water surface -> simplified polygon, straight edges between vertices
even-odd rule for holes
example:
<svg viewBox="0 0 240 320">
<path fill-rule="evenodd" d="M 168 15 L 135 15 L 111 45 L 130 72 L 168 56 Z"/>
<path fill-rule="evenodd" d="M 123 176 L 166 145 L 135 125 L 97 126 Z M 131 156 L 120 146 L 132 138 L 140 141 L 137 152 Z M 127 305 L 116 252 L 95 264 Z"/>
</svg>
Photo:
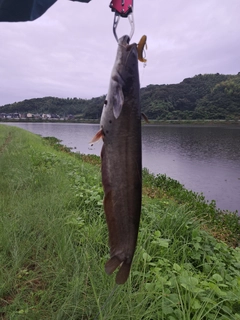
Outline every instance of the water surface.
<svg viewBox="0 0 240 320">
<path fill-rule="evenodd" d="M 150 172 L 156 174 L 161 173 L 179 181 L 188 189 L 198 192 L 202 192 L 207 200 L 216 200 L 217 206 L 221 209 L 240 212 L 240 127 L 214 126 L 187 126 L 179 125 L 154 126 L 144 125 L 142 129 L 143 157 L 143 166 L 148 168 Z M 92 147 L 88 143 L 99 129 L 99 124 L 53 123 L 30 123 L 7 123 L 10 125 L 14 125 L 44 136 L 54 136 L 61 140 L 62 143 L 82 153 L 100 155 L 102 143 L 101 140 Z"/>
</svg>

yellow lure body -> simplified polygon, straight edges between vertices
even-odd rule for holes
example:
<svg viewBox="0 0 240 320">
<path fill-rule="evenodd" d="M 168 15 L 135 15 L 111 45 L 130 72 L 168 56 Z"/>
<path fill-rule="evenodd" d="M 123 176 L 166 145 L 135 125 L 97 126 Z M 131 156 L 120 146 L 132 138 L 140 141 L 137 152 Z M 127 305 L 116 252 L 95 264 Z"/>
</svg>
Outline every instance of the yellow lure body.
<svg viewBox="0 0 240 320">
<path fill-rule="evenodd" d="M 143 35 L 140 40 L 137 46 L 138 56 L 138 60 L 145 63 L 146 61 L 147 63 L 147 58 L 146 60 L 143 56 L 144 50 L 145 47 L 147 50 L 147 45 L 146 40 L 147 42 L 147 36 L 145 35 Z"/>
</svg>

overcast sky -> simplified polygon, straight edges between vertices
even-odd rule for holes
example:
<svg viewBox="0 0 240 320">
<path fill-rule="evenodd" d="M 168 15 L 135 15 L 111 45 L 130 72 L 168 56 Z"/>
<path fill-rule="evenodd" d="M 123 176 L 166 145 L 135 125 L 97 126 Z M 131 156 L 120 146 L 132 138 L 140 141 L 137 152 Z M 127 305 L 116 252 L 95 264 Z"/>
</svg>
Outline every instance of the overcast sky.
<svg viewBox="0 0 240 320">
<path fill-rule="evenodd" d="M 87 4 L 65 0 L 58 0 L 43 16 L 33 22 L 0 23 L 0 106 L 6 104 L 33 98 L 49 96 L 68 98 L 66 97 L 91 98 L 106 94 L 108 89 L 110 74 L 115 59 L 117 44 L 112 32 L 113 14 L 109 7 L 110 0 L 93 0 Z M 154 0 L 134 0 L 135 32 L 131 42 L 139 42 L 142 35 L 146 34 L 148 47 L 146 52 L 148 61 L 145 68 L 139 63 L 141 88 L 151 84 L 168 84 L 181 82 L 184 78 L 191 77 L 197 74 L 212 73 L 237 74 L 240 70 L 240 0 L 172 0 L 168 1 Z M 118 32 L 119 37 L 130 31 L 128 19 L 121 18 L 119 25 Z"/>
</svg>

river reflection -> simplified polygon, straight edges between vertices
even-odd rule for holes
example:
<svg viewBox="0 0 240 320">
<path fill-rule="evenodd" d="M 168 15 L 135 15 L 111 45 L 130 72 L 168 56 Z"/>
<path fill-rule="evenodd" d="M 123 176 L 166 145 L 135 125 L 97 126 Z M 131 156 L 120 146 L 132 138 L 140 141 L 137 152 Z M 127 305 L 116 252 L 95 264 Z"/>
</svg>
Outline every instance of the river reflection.
<svg viewBox="0 0 240 320">
<path fill-rule="evenodd" d="M 185 185 L 186 188 L 198 192 L 203 192 L 204 196 L 209 200 L 216 200 L 218 207 L 225 210 L 240 211 L 240 127 L 228 127 L 224 126 L 220 127 L 192 126 L 160 126 L 144 125 L 142 129 L 143 155 L 143 166 L 148 168 L 153 174 L 163 173 Z M 102 143 L 98 142 L 92 148 L 88 143 L 99 129 L 99 125 L 91 124 L 57 123 L 12 123 L 9 125 L 14 125 L 44 136 L 54 136 L 62 140 L 62 143 L 82 153 L 87 153 L 100 155 Z"/>
<path fill-rule="evenodd" d="M 219 127 L 175 126 L 157 126 L 151 127 L 143 127 L 143 165 L 149 167 L 153 173 L 164 173 L 184 184 L 186 188 L 198 192 L 203 192 L 207 200 L 216 200 L 218 206 L 223 209 L 236 210 L 240 211 L 240 128 Z M 151 166 L 147 165 L 151 163 Z"/>
</svg>

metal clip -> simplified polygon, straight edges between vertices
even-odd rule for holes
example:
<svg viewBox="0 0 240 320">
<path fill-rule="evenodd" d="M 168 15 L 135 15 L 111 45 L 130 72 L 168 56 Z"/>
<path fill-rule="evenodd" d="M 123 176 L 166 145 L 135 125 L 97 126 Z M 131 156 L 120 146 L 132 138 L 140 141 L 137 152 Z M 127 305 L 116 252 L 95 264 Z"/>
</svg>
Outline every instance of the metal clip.
<svg viewBox="0 0 240 320">
<path fill-rule="evenodd" d="M 118 37 L 116 31 L 121 15 L 117 12 L 115 12 L 113 24 L 113 33 L 117 42 L 118 42 Z M 134 27 L 134 22 L 133 13 L 130 13 L 128 16 L 128 18 L 131 28 L 129 36 L 130 39 L 130 41 L 134 33 L 135 25 Z"/>
<path fill-rule="evenodd" d="M 113 32 L 115 37 L 118 43 L 118 37 L 116 31 L 120 18 L 120 17 L 124 17 L 125 19 L 127 16 L 131 27 L 131 30 L 129 35 L 130 41 L 132 37 L 134 32 L 134 27 L 133 8 L 133 0 L 112 0 L 110 4 L 110 8 L 115 12 L 113 24 Z"/>
</svg>

